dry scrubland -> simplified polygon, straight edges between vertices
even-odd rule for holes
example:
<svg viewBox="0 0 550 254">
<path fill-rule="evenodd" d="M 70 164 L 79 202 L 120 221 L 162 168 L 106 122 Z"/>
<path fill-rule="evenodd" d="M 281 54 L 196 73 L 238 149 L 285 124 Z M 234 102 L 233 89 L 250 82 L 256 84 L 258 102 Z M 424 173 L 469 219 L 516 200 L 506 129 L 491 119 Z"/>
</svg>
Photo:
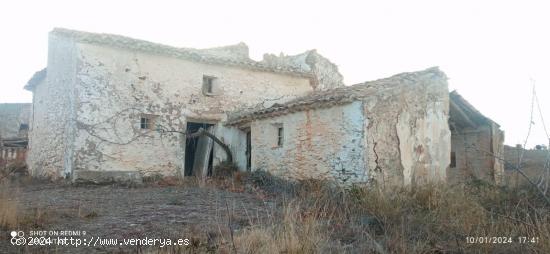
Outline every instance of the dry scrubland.
<svg viewBox="0 0 550 254">
<path fill-rule="evenodd" d="M 508 146 L 504 146 L 504 157 L 507 159 L 509 163 L 505 165 L 507 180 L 507 185 L 512 186 L 525 184 L 529 183 L 525 179 L 519 175 L 515 169 L 518 165 L 522 152 L 523 152 L 522 162 L 520 166 L 524 173 L 531 179 L 536 182 L 542 176 L 547 175 L 546 169 L 550 167 L 550 155 L 548 150 L 524 150 Z"/>
<path fill-rule="evenodd" d="M 1 252 L 46 253 L 86 253 L 93 252 L 138 253 L 397 253 L 550 253 L 550 207 L 530 186 L 521 186 L 517 189 L 498 187 L 476 181 L 454 186 L 427 186 L 408 189 L 393 189 L 385 193 L 374 189 L 356 187 L 344 190 L 321 181 L 288 182 L 260 172 L 249 174 L 236 173 L 202 182 L 189 178 L 184 181 L 151 178 L 142 186 L 75 186 L 64 183 L 51 184 L 27 179 L 2 183 L 0 198 L 0 222 L 3 233 L 0 242 Z M 158 237 L 187 237 L 191 239 L 191 246 L 155 248 L 139 247 L 126 248 L 81 248 L 76 249 L 28 248 L 19 249 L 9 246 L 8 231 L 17 228 L 24 230 L 52 229 L 73 224 L 73 230 L 97 230 L 107 237 L 119 236 L 132 237 L 154 236 L 153 232 L 159 233 Z M 469 244 L 465 241 L 468 236 L 497 236 L 512 237 L 513 243 Z M 519 236 L 538 237 L 538 243 L 518 243 Z"/>
</svg>

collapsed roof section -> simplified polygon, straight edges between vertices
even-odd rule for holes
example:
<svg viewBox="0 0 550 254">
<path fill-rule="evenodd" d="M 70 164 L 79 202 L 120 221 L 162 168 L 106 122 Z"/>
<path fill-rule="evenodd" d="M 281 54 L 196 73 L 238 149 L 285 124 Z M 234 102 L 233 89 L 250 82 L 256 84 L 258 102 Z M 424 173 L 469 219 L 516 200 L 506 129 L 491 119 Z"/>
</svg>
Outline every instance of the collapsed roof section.
<svg viewBox="0 0 550 254">
<path fill-rule="evenodd" d="M 458 128 L 463 129 L 468 128 L 475 129 L 483 125 L 492 124 L 496 124 L 497 128 L 499 125 L 487 117 L 482 114 L 472 105 L 467 101 L 455 90 L 450 93 L 450 103 L 449 107 L 450 111 L 450 117 L 449 121 L 452 128 Z"/>
<path fill-rule="evenodd" d="M 313 73 L 315 77 L 315 90 L 327 90 L 344 86 L 342 74 L 338 71 L 338 67 L 329 60 L 321 55 L 314 49 L 313 50 L 309 50 L 303 53 L 291 56 L 283 55 L 282 53 L 278 56 L 271 54 L 264 54 L 262 62 L 267 65 L 278 67 L 290 66 L 294 68 L 297 68 L 305 72 Z"/>
</svg>

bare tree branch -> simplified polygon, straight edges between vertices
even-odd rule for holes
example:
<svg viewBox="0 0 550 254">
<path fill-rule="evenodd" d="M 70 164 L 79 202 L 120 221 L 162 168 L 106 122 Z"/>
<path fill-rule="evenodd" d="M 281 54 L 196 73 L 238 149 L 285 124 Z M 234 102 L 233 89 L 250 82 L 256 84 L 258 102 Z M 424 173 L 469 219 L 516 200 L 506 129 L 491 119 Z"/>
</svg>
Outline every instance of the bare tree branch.
<svg viewBox="0 0 550 254">
<path fill-rule="evenodd" d="M 166 127 L 159 125 L 157 125 L 157 131 L 161 132 L 162 133 L 178 133 L 182 134 L 186 136 L 186 139 L 190 139 L 201 136 L 206 136 L 210 138 L 219 145 L 220 145 L 225 152 L 227 156 L 227 162 L 232 163 L 233 161 L 233 157 L 230 148 L 218 138 L 214 135 L 210 133 L 202 128 L 200 128 L 197 132 L 193 133 L 187 133 L 182 131 L 164 128 Z"/>
</svg>

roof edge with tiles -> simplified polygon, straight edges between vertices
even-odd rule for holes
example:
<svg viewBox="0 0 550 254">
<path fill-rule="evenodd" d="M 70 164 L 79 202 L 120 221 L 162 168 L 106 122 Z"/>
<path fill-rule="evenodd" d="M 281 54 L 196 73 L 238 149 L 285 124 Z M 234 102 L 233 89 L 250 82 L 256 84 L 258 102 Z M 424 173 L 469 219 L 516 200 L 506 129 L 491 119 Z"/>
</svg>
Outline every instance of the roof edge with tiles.
<svg viewBox="0 0 550 254">
<path fill-rule="evenodd" d="M 245 68 L 257 71 L 271 72 L 276 73 L 307 78 L 314 78 L 314 74 L 289 66 L 272 66 L 261 63 L 248 58 L 240 57 L 221 57 L 214 54 L 217 48 L 207 49 L 179 48 L 119 35 L 100 33 L 95 33 L 79 31 L 62 28 L 54 28 L 49 35 L 71 38 L 77 42 L 90 44 L 101 45 L 132 50 L 148 53 L 163 55 L 171 57 L 203 63 L 228 66 Z M 229 46 L 243 46 L 241 44 Z"/>
<path fill-rule="evenodd" d="M 426 77 L 447 79 L 447 76 L 437 66 L 420 71 L 400 73 L 390 77 L 348 86 L 341 87 L 323 91 L 314 91 L 302 97 L 297 98 L 282 104 L 276 104 L 268 108 L 243 112 L 236 112 L 230 115 L 226 124 L 229 125 L 237 125 L 244 124 L 253 120 L 266 118 L 312 109 L 330 107 L 336 105 L 341 105 L 362 99 L 381 91 L 395 88 L 397 83 L 398 84 L 405 80 L 415 80 Z"/>
</svg>

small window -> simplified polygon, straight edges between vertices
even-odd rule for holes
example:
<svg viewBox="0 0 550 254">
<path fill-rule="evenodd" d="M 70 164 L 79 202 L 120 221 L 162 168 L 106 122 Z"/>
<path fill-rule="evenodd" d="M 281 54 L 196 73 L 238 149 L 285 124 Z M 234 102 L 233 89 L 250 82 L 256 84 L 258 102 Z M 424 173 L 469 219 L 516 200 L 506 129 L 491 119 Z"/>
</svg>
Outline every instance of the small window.
<svg viewBox="0 0 550 254">
<path fill-rule="evenodd" d="M 451 152 L 451 156 L 450 160 L 451 158 L 450 164 L 450 168 L 456 168 L 456 154 L 455 152 Z"/>
<path fill-rule="evenodd" d="M 29 128 L 28 124 L 20 124 L 20 129 L 18 130 L 22 131 L 30 129 Z"/>
<path fill-rule="evenodd" d="M 141 129 L 152 129 L 152 119 L 147 117 L 143 117 L 142 115 L 141 119 L 140 124 Z"/>
<path fill-rule="evenodd" d="M 278 134 L 277 139 L 277 145 L 278 147 L 282 147 L 284 142 L 284 130 L 282 126 L 280 127 L 278 127 L 277 136 Z"/>
<path fill-rule="evenodd" d="M 214 85 L 216 78 L 217 77 L 207 76 L 203 76 L 203 93 L 206 95 L 213 95 L 214 93 Z"/>
</svg>

